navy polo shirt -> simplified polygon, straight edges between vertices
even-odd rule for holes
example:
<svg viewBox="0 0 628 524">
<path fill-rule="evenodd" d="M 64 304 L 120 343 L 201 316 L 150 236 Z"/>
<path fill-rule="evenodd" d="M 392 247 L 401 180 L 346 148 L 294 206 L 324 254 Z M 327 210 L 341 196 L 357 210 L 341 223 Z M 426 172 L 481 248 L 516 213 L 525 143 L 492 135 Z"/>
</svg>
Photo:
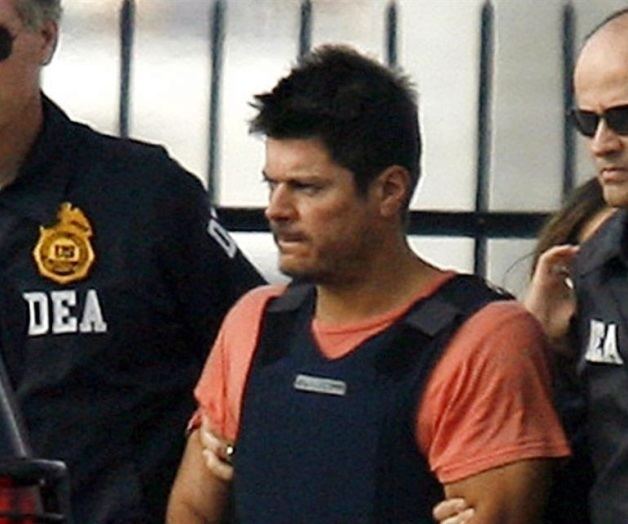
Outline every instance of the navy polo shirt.
<svg viewBox="0 0 628 524">
<path fill-rule="evenodd" d="M 104 135 L 72 121 L 50 101 L 44 98 L 44 126 L 15 182 L 0 192 L 0 346 L 37 457 L 64 460 L 70 469 L 74 518 L 79 523 L 163 522 L 168 493 L 183 449 L 185 424 L 194 407 L 192 392 L 213 338 L 226 311 L 243 292 L 262 282 L 260 277 L 210 211 L 202 184 L 169 157 L 163 148 Z"/>
</svg>

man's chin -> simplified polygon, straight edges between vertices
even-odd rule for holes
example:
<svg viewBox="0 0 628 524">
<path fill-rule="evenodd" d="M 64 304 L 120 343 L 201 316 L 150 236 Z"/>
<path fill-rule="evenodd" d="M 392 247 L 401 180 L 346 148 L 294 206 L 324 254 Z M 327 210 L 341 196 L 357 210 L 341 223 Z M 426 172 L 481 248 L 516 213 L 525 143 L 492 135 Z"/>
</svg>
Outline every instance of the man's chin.
<svg viewBox="0 0 628 524">
<path fill-rule="evenodd" d="M 296 281 L 307 283 L 316 284 L 320 283 L 322 279 L 322 275 L 310 268 L 306 268 L 295 264 L 283 263 L 280 262 L 278 269 L 284 275 Z"/>
<path fill-rule="evenodd" d="M 603 187 L 603 192 L 604 198 L 607 204 L 612 207 L 619 208 L 628 208 L 628 187 L 624 187 L 612 186 L 604 184 Z"/>
<path fill-rule="evenodd" d="M 296 268 L 289 265 L 280 265 L 279 270 L 282 274 L 295 280 L 311 282 L 313 277 L 310 272 L 306 271 L 301 268 Z"/>
</svg>

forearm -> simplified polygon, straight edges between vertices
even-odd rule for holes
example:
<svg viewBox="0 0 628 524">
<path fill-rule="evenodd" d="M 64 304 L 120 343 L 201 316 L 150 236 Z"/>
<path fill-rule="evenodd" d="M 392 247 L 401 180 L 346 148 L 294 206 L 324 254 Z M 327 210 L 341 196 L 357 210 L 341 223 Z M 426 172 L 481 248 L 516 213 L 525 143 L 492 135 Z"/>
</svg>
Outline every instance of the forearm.
<svg viewBox="0 0 628 524">
<path fill-rule="evenodd" d="M 222 493 L 216 493 L 207 499 L 201 504 L 184 496 L 179 495 L 174 488 L 169 501 L 166 524 L 221 524 L 229 492 L 225 489 Z"/>
<path fill-rule="evenodd" d="M 170 495 L 166 520 L 167 524 L 219 524 L 223 517 L 229 494 L 230 483 L 216 477 L 207 469 L 202 456 L 202 448 L 197 430 L 188 438 L 188 444 Z"/>
<path fill-rule="evenodd" d="M 445 486 L 446 498 L 462 497 L 474 510 L 474 515 L 470 522 L 474 524 L 537 524 L 541 522 L 550 486 L 554 460 L 534 459 L 517 462 L 500 468 L 496 468 L 463 481 Z"/>
</svg>

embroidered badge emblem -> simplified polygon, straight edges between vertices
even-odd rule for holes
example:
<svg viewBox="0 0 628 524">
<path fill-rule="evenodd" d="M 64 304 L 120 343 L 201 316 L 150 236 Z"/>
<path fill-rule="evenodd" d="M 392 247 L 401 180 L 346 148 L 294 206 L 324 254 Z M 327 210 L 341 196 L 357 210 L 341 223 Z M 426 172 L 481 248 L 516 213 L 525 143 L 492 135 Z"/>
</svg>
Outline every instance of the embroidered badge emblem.
<svg viewBox="0 0 628 524">
<path fill-rule="evenodd" d="M 83 279 L 86 277 L 95 259 L 94 253 L 89 239 L 93 233 L 90 223 L 82 211 L 66 202 L 61 204 L 57 216 L 58 222 L 50 228 L 40 226 L 40 234 L 39 239 L 33 251 L 33 256 L 40 274 L 60 284 L 65 284 Z"/>
</svg>

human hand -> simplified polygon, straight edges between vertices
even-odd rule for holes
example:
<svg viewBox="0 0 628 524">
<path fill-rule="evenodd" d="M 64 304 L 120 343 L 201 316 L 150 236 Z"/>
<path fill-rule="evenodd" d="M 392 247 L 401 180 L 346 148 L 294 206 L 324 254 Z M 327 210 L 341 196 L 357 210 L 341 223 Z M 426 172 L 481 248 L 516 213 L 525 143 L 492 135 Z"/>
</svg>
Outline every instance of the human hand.
<svg viewBox="0 0 628 524">
<path fill-rule="evenodd" d="M 534 274 L 523 302 L 526 308 L 538 319 L 551 343 L 558 347 L 564 346 L 563 342 L 567 334 L 570 319 L 575 312 L 576 304 L 573 288 L 570 278 L 570 269 L 572 262 L 578 251 L 578 247 L 570 245 L 553 246 L 542 254 L 538 261 Z"/>
<path fill-rule="evenodd" d="M 433 509 L 433 516 L 435 520 L 441 524 L 466 524 L 471 522 L 471 520 L 475 513 L 474 509 L 470 507 L 463 498 L 455 498 L 442 501 Z"/>
<path fill-rule="evenodd" d="M 208 468 L 217 478 L 227 482 L 232 480 L 233 476 L 233 467 L 231 463 L 231 458 L 234 451 L 233 443 L 226 440 L 220 437 L 211 431 L 207 418 L 203 417 L 201 426 L 199 432 L 199 436 L 203 450 L 202 453 Z"/>
</svg>

